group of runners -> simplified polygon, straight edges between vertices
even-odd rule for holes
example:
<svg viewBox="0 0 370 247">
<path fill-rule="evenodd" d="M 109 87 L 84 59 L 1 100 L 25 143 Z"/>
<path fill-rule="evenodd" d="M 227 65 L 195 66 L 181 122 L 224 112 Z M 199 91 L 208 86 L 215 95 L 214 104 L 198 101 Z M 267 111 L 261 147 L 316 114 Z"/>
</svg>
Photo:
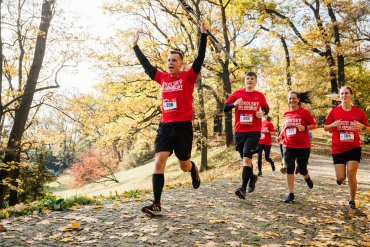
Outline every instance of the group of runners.
<svg viewBox="0 0 370 247">
<path fill-rule="evenodd" d="M 142 212 L 151 215 L 161 215 L 161 196 L 164 184 L 164 172 L 167 159 L 174 152 L 179 161 L 180 167 L 184 172 L 189 172 L 192 180 L 193 189 L 199 188 L 201 181 L 198 169 L 191 159 L 193 135 L 192 123 L 193 117 L 193 96 L 194 86 L 201 70 L 205 55 L 207 43 L 207 25 L 203 22 L 200 27 L 201 32 L 198 53 L 190 69 L 182 71 L 183 55 L 180 50 L 171 50 L 167 62 L 167 72 L 160 71 L 149 62 L 138 46 L 139 30 L 135 33 L 133 41 L 133 48 L 138 59 L 148 76 L 161 86 L 162 100 L 161 108 L 162 114 L 155 141 L 155 165 L 152 177 L 154 199 L 152 203 L 143 207 Z M 264 94 L 255 90 L 257 75 L 253 72 L 247 72 L 244 79 L 245 83 L 245 88 L 235 91 L 225 102 L 223 111 L 235 111 L 235 146 L 242 159 L 242 182 L 240 188 L 236 189 L 235 194 L 242 199 L 246 198 L 247 187 L 249 193 L 254 191 L 258 176 L 253 173 L 252 155 L 258 152 L 258 175 L 262 176 L 262 152 L 265 151 L 265 158 L 271 165 L 272 170 L 275 171 L 275 164 L 269 156 L 272 143 L 271 133 L 276 132 L 269 116 L 269 107 L 266 101 Z M 345 86 L 340 89 L 340 96 L 341 104 L 337 107 L 332 109 L 324 123 L 324 130 L 332 132 L 332 153 L 338 186 L 342 184 L 347 176 L 350 197 L 349 208 L 355 209 L 355 198 L 357 187 L 356 175 L 361 157 L 361 144 L 359 132 L 369 133 L 368 121 L 364 111 L 352 105 L 353 90 L 349 87 Z M 317 124 L 310 111 L 301 106 L 302 103 L 311 103 L 309 92 L 288 92 L 288 104 L 289 108 L 283 115 L 284 124 L 281 131 L 276 140 L 283 144 L 283 158 L 285 165 L 288 194 L 284 201 L 288 203 L 294 201 L 294 176 L 296 171 L 302 175 L 308 187 L 312 189 L 314 185 L 307 168 L 311 145 L 309 131 L 316 129 Z"/>
</svg>

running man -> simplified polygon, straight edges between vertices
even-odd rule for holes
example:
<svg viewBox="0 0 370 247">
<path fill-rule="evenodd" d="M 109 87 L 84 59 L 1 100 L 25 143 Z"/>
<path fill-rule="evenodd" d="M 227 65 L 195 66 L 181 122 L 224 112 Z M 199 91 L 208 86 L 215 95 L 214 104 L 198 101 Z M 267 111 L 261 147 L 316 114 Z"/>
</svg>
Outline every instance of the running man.
<svg viewBox="0 0 370 247">
<path fill-rule="evenodd" d="M 307 166 L 310 154 L 310 149 L 311 145 L 308 131 L 318 128 L 316 122 L 311 113 L 305 108 L 301 107 L 301 103 L 311 103 L 310 97 L 308 92 L 301 93 L 295 92 L 290 92 L 288 95 L 289 110 L 284 113 L 283 116 L 284 122 L 283 129 L 279 137 L 277 137 L 277 142 L 283 141 L 283 151 L 284 161 L 286 168 L 286 176 L 289 193 L 284 202 L 287 203 L 291 202 L 295 199 L 294 190 L 294 174 L 296 162 L 299 173 L 303 176 L 309 188 L 312 189 L 314 185 L 308 173 Z"/>
<path fill-rule="evenodd" d="M 341 104 L 333 109 L 331 110 L 324 123 L 324 130 L 332 132 L 332 156 L 336 174 L 337 184 L 341 185 L 348 176 L 348 184 L 350 200 L 349 201 L 349 208 L 355 210 L 356 208 L 355 199 L 357 188 L 357 172 L 361 156 L 361 142 L 359 134 L 359 131 L 368 132 L 370 128 L 368 128 L 368 121 L 364 111 L 352 105 L 351 100 L 353 96 L 353 92 L 351 88 L 347 86 L 343 86 L 340 90 L 340 94 Z"/>
<path fill-rule="evenodd" d="M 253 192 L 258 178 L 253 172 L 252 158 L 253 154 L 257 148 L 261 134 L 262 118 L 264 114 L 267 115 L 269 111 L 269 107 L 266 101 L 264 94 L 255 90 L 254 89 L 257 82 L 257 75 L 253 72 L 247 72 L 245 75 L 245 89 L 241 89 L 234 92 L 230 96 L 226 101 L 224 107 L 224 113 L 235 108 L 235 123 L 234 127 L 235 135 L 235 141 L 236 149 L 243 160 L 242 181 L 242 186 L 235 191 L 235 194 L 241 199 L 245 199 L 247 184 L 249 193 Z M 261 108 L 263 112 L 260 111 Z"/>
<path fill-rule="evenodd" d="M 262 152 L 265 152 L 265 160 L 270 163 L 272 171 L 275 171 L 275 167 L 274 162 L 270 157 L 270 153 L 272 144 L 272 140 L 271 133 L 275 133 L 276 131 L 271 121 L 273 119 L 272 118 L 268 116 L 264 116 L 265 119 L 262 122 L 261 135 L 258 146 L 258 176 L 262 176 Z"/>
<path fill-rule="evenodd" d="M 139 39 L 139 31 L 136 32 L 133 41 L 133 48 L 138 59 L 149 77 L 161 86 L 162 96 L 162 104 L 161 106 L 162 114 L 155 141 L 155 165 L 152 177 L 154 199 L 153 203 L 142 208 L 142 212 L 149 215 L 161 215 L 161 196 L 164 184 L 164 172 L 167 159 L 174 152 L 179 161 L 180 167 L 184 172 L 190 172 L 194 189 L 199 188 L 201 182 L 198 170 L 193 161 L 190 160 L 192 147 L 193 133 L 192 125 L 193 113 L 193 100 L 192 96 L 196 80 L 199 74 L 204 60 L 206 48 L 208 28 L 204 22 L 200 25 L 201 33 L 200 42 L 197 57 L 189 70 L 182 71 L 183 61 L 183 54 L 177 50 L 172 50 L 168 56 L 167 65 L 168 72 L 162 72 L 153 67 L 139 48 L 137 44 Z"/>
</svg>

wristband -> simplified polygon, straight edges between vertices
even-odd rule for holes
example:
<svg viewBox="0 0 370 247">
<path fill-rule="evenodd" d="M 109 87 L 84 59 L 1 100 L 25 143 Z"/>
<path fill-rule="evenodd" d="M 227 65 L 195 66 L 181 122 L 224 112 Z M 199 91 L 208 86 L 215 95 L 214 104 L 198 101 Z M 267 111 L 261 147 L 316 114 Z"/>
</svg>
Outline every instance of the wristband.
<svg viewBox="0 0 370 247">
<path fill-rule="evenodd" d="M 304 126 L 306 131 L 307 129 L 308 131 L 308 127 L 306 126 Z"/>
</svg>

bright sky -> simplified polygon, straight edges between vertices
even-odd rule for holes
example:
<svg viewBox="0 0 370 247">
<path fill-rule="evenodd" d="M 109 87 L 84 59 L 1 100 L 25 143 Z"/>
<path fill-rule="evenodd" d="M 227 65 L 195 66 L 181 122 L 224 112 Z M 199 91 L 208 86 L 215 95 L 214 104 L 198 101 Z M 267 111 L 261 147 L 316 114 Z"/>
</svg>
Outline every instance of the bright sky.
<svg viewBox="0 0 370 247">
<path fill-rule="evenodd" d="M 114 22 L 115 22 L 114 18 L 103 14 L 101 6 L 107 2 L 111 2 L 114 0 L 59 0 L 58 3 L 59 8 L 63 8 L 65 11 L 67 19 L 70 16 L 79 18 L 78 24 L 87 28 L 84 30 L 91 34 L 92 37 L 100 37 L 104 38 L 112 35 L 116 32 Z M 82 93 L 91 92 L 93 91 L 93 85 L 99 82 L 99 73 L 93 68 L 93 64 L 86 59 L 86 60 L 79 63 L 76 73 L 71 73 L 71 71 L 66 70 L 59 74 L 59 79 L 61 90 L 74 92 L 78 91 Z"/>
</svg>

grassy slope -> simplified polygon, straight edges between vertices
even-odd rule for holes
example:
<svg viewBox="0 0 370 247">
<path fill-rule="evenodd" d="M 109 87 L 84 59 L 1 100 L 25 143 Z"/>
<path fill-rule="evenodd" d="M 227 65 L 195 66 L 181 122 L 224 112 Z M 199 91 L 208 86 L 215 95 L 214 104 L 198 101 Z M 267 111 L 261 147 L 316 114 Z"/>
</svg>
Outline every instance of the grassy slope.
<svg viewBox="0 0 370 247">
<path fill-rule="evenodd" d="M 91 196 L 115 194 L 116 193 L 120 194 L 123 192 L 135 189 L 152 189 L 151 179 L 154 163 L 152 160 L 141 166 L 130 170 L 116 172 L 116 178 L 121 182 L 108 184 L 96 183 L 88 184 L 78 188 L 72 189 L 68 189 L 68 184 L 73 178 L 69 175 L 65 174 L 60 176 L 56 182 L 50 184 L 50 190 L 57 196 L 66 198 L 76 195 L 84 195 Z M 201 177 L 204 182 L 222 178 L 235 177 L 240 176 L 240 169 L 241 161 L 239 155 L 233 147 L 227 149 L 223 146 L 215 147 L 209 149 L 208 158 L 209 169 L 205 172 L 201 173 Z M 189 174 L 182 172 L 174 155 L 168 159 L 165 175 L 165 184 L 170 185 L 187 183 L 191 182 Z M 321 129 L 313 131 L 313 145 L 312 149 L 313 153 L 324 155 L 330 155 L 330 135 Z M 271 156 L 279 169 L 281 157 L 276 148 L 272 152 Z M 369 158 L 370 154 L 369 145 L 363 148 L 364 157 Z M 199 167 L 200 160 L 199 153 L 195 153 L 192 158 Z M 270 166 L 265 163 L 263 169 L 270 173 Z M 253 164 L 256 164 L 256 156 L 254 156 Z"/>
</svg>

